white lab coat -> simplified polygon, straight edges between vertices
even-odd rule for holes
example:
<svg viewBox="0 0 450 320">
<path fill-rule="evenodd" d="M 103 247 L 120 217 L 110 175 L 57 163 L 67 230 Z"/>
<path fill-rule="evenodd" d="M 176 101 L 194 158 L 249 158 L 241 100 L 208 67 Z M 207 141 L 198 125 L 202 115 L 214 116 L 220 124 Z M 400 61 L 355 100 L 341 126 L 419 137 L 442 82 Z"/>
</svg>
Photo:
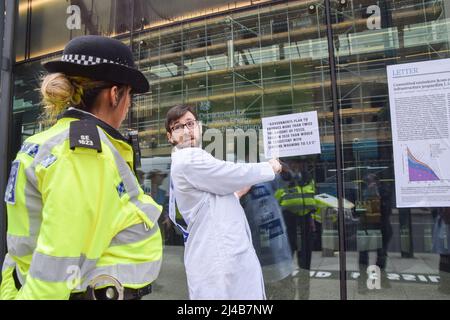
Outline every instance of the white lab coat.
<svg viewBox="0 0 450 320">
<path fill-rule="evenodd" d="M 260 264 L 252 244 L 250 229 L 243 208 L 234 192 L 248 186 L 275 179 L 274 173 L 269 163 L 238 164 L 218 160 L 205 151 L 199 148 L 187 148 L 178 150 L 175 147 L 172 157 L 171 177 L 177 206 L 187 225 L 189 235 L 185 245 L 184 261 L 186 269 L 190 299 L 265 299 L 264 283 Z"/>
</svg>

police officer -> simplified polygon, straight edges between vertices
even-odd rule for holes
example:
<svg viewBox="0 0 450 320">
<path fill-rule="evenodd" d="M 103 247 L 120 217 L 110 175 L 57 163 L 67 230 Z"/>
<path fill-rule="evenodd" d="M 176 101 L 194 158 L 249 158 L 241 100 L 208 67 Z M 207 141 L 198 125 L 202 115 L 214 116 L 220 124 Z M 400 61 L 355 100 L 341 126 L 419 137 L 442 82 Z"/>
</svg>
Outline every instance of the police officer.
<svg viewBox="0 0 450 320">
<path fill-rule="evenodd" d="M 315 182 L 308 170 L 306 160 L 296 157 L 284 158 L 283 171 L 277 179 L 277 189 L 275 193 L 275 197 L 279 202 L 287 228 L 288 237 L 292 252 L 297 251 L 297 261 L 300 269 L 297 278 L 301 287 L 300 292 L 297 298 L 304 299 L 308 299 L 309 295 L 309 271 L 311 266 L 311 262 L 313 246 L 314 232 L 316 231 L 314 218 L 317 214 L 317 208 L 316 201 L 314 197 L 316 193 Z M 300 228 L 301 237 L 300 242 L 300 249 L 297 245 L 297 229 Z"/>
<path fill-rule="evenodd" d="M 132 100 L 132 93 L 143 93 L 149 91 L 149 83 L 141 72 L 135 69 L 132 54 L 129 48 L 118 40 L 99 36 L 81 36 L 70 41 L 64 49 L 61 61 L 48 62 L 44 66 L 49 72 L 41 86 L 45 114 L 50 121 L 55 115 L 59 115 L 56 123 L 46 131 L 36 134 L 26 140 L 13 163 L 5 196 L 8 218 L 8 252 L 2 270 L 2 281 L 0 289 L 0 299 L 88 299 L 92 298 L 117 299 L 138 299 L 151 292 L 151 284 L 157 277 L 161 266 L 162 242 L 157 222 L 162 208 L 141 190 L 135 175 L 134 166 L 136 159 L 131 143 L 118 130 L 126 116 Z M 100 276 L 102 280 L 99 287 L 92 286 Z"/>
</svg>

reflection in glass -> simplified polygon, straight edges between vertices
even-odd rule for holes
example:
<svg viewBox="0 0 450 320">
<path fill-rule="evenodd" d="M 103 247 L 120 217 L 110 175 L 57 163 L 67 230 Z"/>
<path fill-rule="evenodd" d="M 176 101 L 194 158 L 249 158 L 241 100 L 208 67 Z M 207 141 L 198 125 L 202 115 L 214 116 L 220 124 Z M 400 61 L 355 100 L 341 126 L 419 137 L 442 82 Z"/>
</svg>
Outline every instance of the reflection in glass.
<svg viewBox="0 0 450 320">
<path fill-rule="evenodd" d="M 344 164 L 345 198 L 355 204 L 353 217 L 357 221 L 354 227 L 348 227 L 346 231 L 348 281 L 348 296 L 352 299 L 449 299 L 444 293 L 448 282 L 447 272 L 448 268 L 446 251 L 434 245 L 439 233 L 447 230 L 439 214 L 446 208 L 398 208 L 396 202 L 394 168 L 392 153 L 392 143 L 386 65 L 437 59 L 448 57 L 449 44 L 448 28 L 437 28 L 448 24 L 449 7 L 447 1 L 412 1 L 408 0 L 373 3 L 363 0 L 354 0 L 332 8 L 335 20 L 333 25 L 339 95 L 339 103 L 342 126 Z"/>
<path fill-rule="evenodd" d="M 80 6 L 83 18 L 81 30 L 66 29 L 68 2 L 55 1 L 32 1 L 31 29 L 25 32 L 28 9 L 28 1 L 19 1 L 23 11 L 19 15 L 17 56 L 19 60 L 51 53 L 61 49 L 70 38 L 80 34 L 119 35 L 124 42 L 130 44 L 132 11 L 134 11 L 132 46 L 137 65 L 151 81 L 151 93 L 135 96 L 128 124 L 138 130 L 143 159 L 139 180 L 144 190 L 163 206 L 160 224 L 166 248 L 162 275 L 154 287 L 154 298 L 187 299 L 187 290 L 182 261 L 183 251 L 182 236 L 167 219 L 167 208 L 171 146 L 167 141 L 164 122 L 168 108 L 179 103 L 194 104 L 204 127 L 203 147 L 217 158 L 232 161 L 263 161 L 261 117 L 318 110 L 322 153 L 310 159 L 283 159 L 288 169 L 270 187 L 262 207 L 282 215 L 268 221 L 284 233 L 272 238 L 279 240 L 280 256 L 261 249 L 267 242 L 267 229 L 252 231 L 266 274 L 266 291 L 269 299 L 339 299 L 339 260 L 334 129 L 323 2 L 318 1 L 312 9 L 303 1 L 259 4 L 243 10 L 182 21 L 177 18 L 187 12 L 186 3 L 171 10 L 169 2 L 82 0 L 70 2 Z M 386 65 L 449 58 L 449 2 L 444 0 L 422 1 L 407 0 L 383 1 L 354 0 L 343 2 L 332 1 L 337 81 L 343 145 L 344 208 L 348 298 L 353 299 L 448 299 L 450 282 L 448 208 L 396 208 L 390 115 L 386 71 Z M 36 90 L 41 73 L 40 61 L 19 64 L 15 70 L 14 122 L 19 140 L 42 129 L 37 121 L 39 94 Z M 312 183 L 315 189 L 306 197 L 315 201 L 306 215 L 303 189 Z M 218 0 L 198 5 L 198 12 L 227 2 Z M 253 209 L 243 200 L 250 224 L 261 225 L 254 219 Z M 286 200 L 293 200 L 297 208 L 289 209 Z M 26 51 L 26 38 L 31 40 L 28 57 Z M 258 193 L 258 185 L 247 196 Z M 289 246 L 289 256 L 283 254 Z M 377 9 L 369 10 L 376 3 Z"/>
</svg>

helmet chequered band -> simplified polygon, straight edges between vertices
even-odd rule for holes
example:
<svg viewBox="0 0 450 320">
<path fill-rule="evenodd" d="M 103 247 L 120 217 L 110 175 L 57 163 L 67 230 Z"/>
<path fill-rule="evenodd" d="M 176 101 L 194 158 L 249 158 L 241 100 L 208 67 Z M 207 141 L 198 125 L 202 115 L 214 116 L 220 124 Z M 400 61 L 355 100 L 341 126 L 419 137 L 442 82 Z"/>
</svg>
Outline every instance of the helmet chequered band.
<svg viewBox="0 0 450 320">
<path fill-rule="evenodd" d="M 97 57 L 84 55 L 74 54 L 68 54 L 62 56 L 61 61 L 75 63 L 81 65 L 94 65 L 102 63 L 107 63 L 120 65 L 128 67 L 128 65 L 123 63 L 113 61 Z"/>
</svg>

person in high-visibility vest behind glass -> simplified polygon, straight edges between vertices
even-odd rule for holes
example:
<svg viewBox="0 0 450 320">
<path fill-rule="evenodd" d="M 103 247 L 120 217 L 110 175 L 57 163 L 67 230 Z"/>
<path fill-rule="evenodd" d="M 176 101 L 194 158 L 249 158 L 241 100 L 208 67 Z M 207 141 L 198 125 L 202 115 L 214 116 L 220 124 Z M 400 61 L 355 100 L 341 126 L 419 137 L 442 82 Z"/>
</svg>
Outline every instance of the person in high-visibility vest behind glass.
<svg viewBox="0 0 450 320">
<path fill-rule="evenodd" d="M 313 217 L 316 213 L 317 207 L 315 197 L 316 191 L 315 182 L 308 170 L 305 160 L 297 158 L 288 158 L 283 160 L 283 171 L 279 176 L 277 180 L 277 189 L 275 193 L 275 197 L 280 204 L 287 228 L 288 236 L 292 252 L 297 251 L 297 258 L 299 269 L 299 274 L 302 287 L 301 297 L 307 299 L 309 296 L 309 272 L 311 265 L 311 261 L 313 246 L 314 232 L 316 231 L 315 224 Z M 297 227 L 299 227 L 301 235 L 299 248 L 297 244 Z"/>
</svg>

